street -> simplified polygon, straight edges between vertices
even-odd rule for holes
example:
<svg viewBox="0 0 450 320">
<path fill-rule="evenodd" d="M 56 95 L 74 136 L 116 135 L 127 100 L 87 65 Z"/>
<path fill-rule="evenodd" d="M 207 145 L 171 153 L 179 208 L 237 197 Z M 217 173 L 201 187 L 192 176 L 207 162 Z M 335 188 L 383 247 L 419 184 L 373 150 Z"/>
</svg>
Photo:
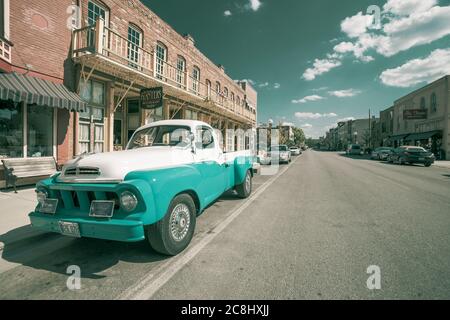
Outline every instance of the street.
<svg viewBox="0 0 450 320">
<path fill-rule="evenodd" d="M 281 165 L 277 176 L 258 176 L 254 178 L 254 191 L 250 198 L 242 201 L 230 192 L 224 195 L 198 218 L 195 236 L 187 250 L 178 256 L 170 258 L 154 253 L 146 242 L 125 243 L 84 238 L 76 239 L 48 233 L 29 233 L 30 225 L 9 230 L 0 236 L 0 242 L 4 243 L 0 265 L 0 299 L 289 299 L 419 299 L 450 298 L 450 200 L 450 170 L 438 167 L 400 166 L 335 152 L 322 152 L 309 150 L 294 159 L 290 165 Z M 71 264 L 81 268 L 81 290 L 69 290 L 66 284 L 68 278 L 67 269 Z M 381 269 L 381 290 L 368 290 L 366 283 L 368 277 L 367 268 L 374 265 Z"/>
</svg>

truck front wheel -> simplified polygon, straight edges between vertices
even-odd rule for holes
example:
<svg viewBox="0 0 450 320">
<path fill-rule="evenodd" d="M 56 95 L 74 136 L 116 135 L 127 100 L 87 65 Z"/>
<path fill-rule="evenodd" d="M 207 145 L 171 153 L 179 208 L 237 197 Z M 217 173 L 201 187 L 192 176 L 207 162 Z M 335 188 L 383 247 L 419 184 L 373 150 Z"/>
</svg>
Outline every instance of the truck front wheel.
<svg viewBox="0 0 450 320">
<path fill-rule="evenodd" d="M 250 170 L 248 170 L 245 177 L 244 182 L 241 184 L 236 186 L 236 190 L 239 197 L 244 199 L 249 197 L 252 191 L 252 176 Z"/>
<path fill-rule="evenodd" d="M 170 204 L 167 212 L 164 218 L 158 222 L 148 227 L 147 236 L 151 246 L 156 251 L 165 255 L 174 256 L 180 253 L 189 245 L 194 233 L 196 222 L 196 206 L 191 196 L 187 194 L 180 194 L 173 199 Z"/>
</svg>

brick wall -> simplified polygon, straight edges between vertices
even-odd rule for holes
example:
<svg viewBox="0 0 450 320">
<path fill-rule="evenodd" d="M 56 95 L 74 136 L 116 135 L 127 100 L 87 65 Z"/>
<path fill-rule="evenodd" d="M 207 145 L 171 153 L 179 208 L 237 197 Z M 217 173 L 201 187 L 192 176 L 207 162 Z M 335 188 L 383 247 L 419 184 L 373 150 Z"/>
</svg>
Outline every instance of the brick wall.
<svg viewBox="0 0 450 320">
<path fill-rule="evenodd" d="M 66 27 L 69 16 L 66 9 L 72 4 L 71 0 L 60 0 L 56 1 L 48 0 L 31 1 L 27 0 L 12 0 L 10 4 L 10 39 L 13 44 L 12 53 L 12 60 L 13 70 L 21 72 L 30 68 L 32 75 L 46 79 L 62 82 L 64 78 L 65 62 L 68 57 L 71 39 L 71 31 Z"/>
</svg>

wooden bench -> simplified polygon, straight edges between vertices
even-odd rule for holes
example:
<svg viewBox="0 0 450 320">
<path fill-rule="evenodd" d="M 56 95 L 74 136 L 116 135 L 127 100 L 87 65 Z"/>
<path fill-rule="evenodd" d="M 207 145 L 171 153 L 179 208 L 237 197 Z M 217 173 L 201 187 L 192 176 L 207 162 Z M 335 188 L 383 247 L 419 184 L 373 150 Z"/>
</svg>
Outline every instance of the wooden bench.
<svg viewBox="0 0 450 320">
<path fill-rule="evenodd" d="M 56 172 L 56 162 L 54 158 L 29 158 L 25 159 L 3 159 L 2 161 L 5 172 L 6 188 L 11 185 L 14 189 L 15 193 L 17 193 L 16 185 L 18 179 L 34 178 L 42 178 L 47 177 L 51 175 Z"/>
</svg>

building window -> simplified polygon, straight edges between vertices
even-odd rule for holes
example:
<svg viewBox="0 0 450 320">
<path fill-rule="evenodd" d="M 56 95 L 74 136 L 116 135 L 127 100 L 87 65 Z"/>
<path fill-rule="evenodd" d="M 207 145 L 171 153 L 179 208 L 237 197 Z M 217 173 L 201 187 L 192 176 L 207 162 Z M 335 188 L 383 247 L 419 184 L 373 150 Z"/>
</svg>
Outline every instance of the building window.
<svg viewBox="0 0 450 320">
<path fill-rule="evenodd" d="M 54 146 L 53 135 L 54 132 L 53 127 L 54 109 L 50 107 L 39 106 L 35 105 L 28 105 L 27 110 L 27 157 L 49 157 L 53 156 L 53 144 Z"/>
<path fill-rule="evenodd" d="M 426 109 L 426 101 L 424 97 L 422 97 L 420 101 L 420 108 L 422 109 Z"/>
<path fill-rule="evenodd" d="M 156 47 L 156 76 L 157 78 L 162 80 L 164 78 L 167 59 L 167 48 L 164 44 L 160 43 L 158 43 Z"/>
<path fill-rule="evenodd" d="M 210 80 L 206 80 L 206 89 L 207 93 L 206 91 L 207 98 L 209 98 L 210 100 L 211 96 L 212 85 Z"/>
<path fill-rule="evenodd" d="M 185 84 L 185 79 L 186 65 L 186 61 L 182 56 L 178 56 L 177 61 L 177 66 L 176 81 L 179 86 L 179 87 L 183 87 Z"/>
<path fill-rule="evenodd" d="M 225 98 L 229 98 L 228 97 L 229 92 L 227 86 L 226 88 L 225 86 L 224 91 L 223 93 Z"/>
<path fill-rule="evenodd" d="M 105 26 L 108 26 L 109 16 L 109 12 L 106 7 L 99 3 L 100 2 L 90 0 L 88 3 L 88 13 L 87 24 L 90 26 L 94 25 L 99 18 L 103 19 L 105 22 Z M 94 46 L 95 40 L 95 31 L 90 29 L 87 35 L 87 39 L 89 46 Z"/>
<path fill-rule="evenodd" d="M 99 153 L 104 151 L 104 125 L 105 103 L 105 87 L 103 83 L 91 80 L 90 80 L 81 86 L 80 95 L 83 100 L 88 104 L 85 111 L 79 113 L 79 132 L 78 136 L 79 150 L 80 153 L 91 152 Z"/>
<path fill-rule="evenodd" d="M 241 103 L 240 101 L 241 101 L 239 96 L 238 95 L 236 99 L 236 103 L 239 107 Z"/>
<path fill-rule="evenodd" d="M 142 48 L 142 34 L 140 30 L 136 27 L 135 27 L 131 25 L 128 28 L 128 53 L 129 65 L 134 68 L 138 68 L 140 60 L 139 58 L 140 50 L 141 46 Z"/>
<path fill-rule="evenodd" d="M 435 93 L 434 92 L 431 94 L 430 103 L 431 112 L 436 112 L 437 110 L 437 97 Z"/>
<path fill-rule="evenodd" d="M 193 68 L 192 75 L 192 89 L 196 94 L 199 90 L 200 76 L 200 70 L 198 67 L 194 66 Z"/>
<path fill-rule="evenodd" d="M 18 158 L 23 157 L 23 128 L 24 112 L 22 103 L 14 103 L 10 101 L 0 100 L 0 158 Z"/>
<path fill-rule="evenodd" d="M 220 96 L 221 94 L 221 86 L 220 82 L 216 82 L 216 92 L 217 96 Z"/>
<path fill-rule="evenodd" d="M 104 20 L 106 24 L 108 16 L 107 13 L 108 11 L 105 6 L 97 2 L 91 1 L 89 1 L 88 4 L 88 25 L 94 25 L 99 17 L 100 18 Z"/>
<path fill-rule="evenodd" d="M 0 0 L 0 15 L 1 19 L 0 26 L 0 38 L 5 38 L 5 30 L 6 18 L 5 5 L 4 0 Z"/>
<path fill-rule="evenodd" d="M 235 100 L 235 96 L 233 92 L 232 92 L 230 96 L 232 104 L 234 105 Z"/>
</svg>

